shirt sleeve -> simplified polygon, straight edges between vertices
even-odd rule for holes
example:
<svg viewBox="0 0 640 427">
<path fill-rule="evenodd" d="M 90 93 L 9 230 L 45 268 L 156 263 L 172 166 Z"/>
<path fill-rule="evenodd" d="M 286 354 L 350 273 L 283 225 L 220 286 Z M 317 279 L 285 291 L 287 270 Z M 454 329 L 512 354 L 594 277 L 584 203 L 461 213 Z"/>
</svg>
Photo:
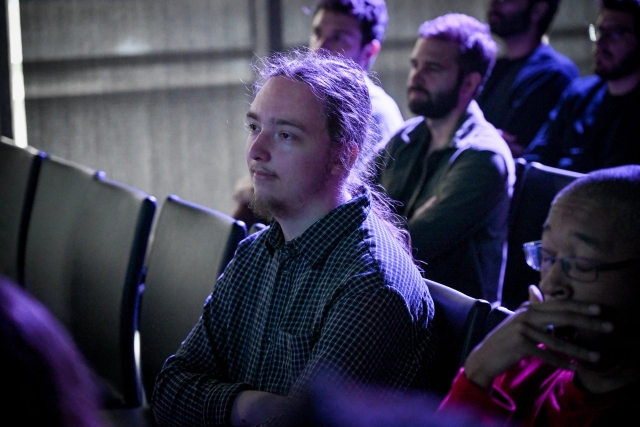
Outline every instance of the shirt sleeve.
<svg viewBox="0 0 640 427">
<path fill-rule="evenodd" d="M 479 151 L 468 149 L 461 153 L 447 172 L 446 178 L 435 192 L 438 201 L 432 206 L 424 210 L 417 206 L 414 215 L 409 219 L 408 224 L 413 246 L 417 248 L 419 259 L 428 260 L 436 258 L 475 234 L 479 229 L 485 226 L 489 217 L 495 213 L 496 206 L 502 203 L 508 196 L 508 172 L 504 157 L 491 151 Z"/>
<path fill-rule="evenodd" d="M 545 70 L 544 72 L 536 73 L 529 78 L 524 84 L 527 88 L 526 93 L 519 101 L 515 107 L 511 109 L 503 128 L 506 132 L 517 136 L 516 143 L 525 148 L 529 145 L 548 118 L 550 113 L 557 104 L 564 90 L 577 74 L 570 74 L 563 70 L 557 70 L 551 74 Z"/>
<path fill-rule="evenodd" d="M 484 425 L 508 425 L 508 421 L 513 415 L 516 409 L 515 404 L 511 398 L 505 393 L 494 385 L 488 392 L 469 380 L 464 373 L 464 368 L 461 368 L 453 381 L 451 389 L 440 404 L 437 410 L 439 412 L 454 412 L 463 408 L 469 411 Z"/>
<path fill-rule="evenodd" d="M 535 161 L 550 166 L 556 167 L 559 160 L 562 154 L 562 147 L 563 135 L 568 123 L 573 123 L 570 116 L 571 110 L 568 99 L 570 94 L 569 87 L 549 114 L 547 119 L 541 127 L 525 151 L 522 157 L 528 161 Z"/>
<path fill-rule="evenodd" d="M 357 388 L 376 384 L 398 389 L 406 389 L 414 385 L 421 372 L 430 336 L 428 325 L 432 317 L 432 307 L 428 306 L 427 297 L 412 301 L 408 301 L 391 287 L 381 287 L 377 289 L 349 293 L 340 298 L 330 309 L 327 318 L 312 352 L 311 357 L 291 389 L 290 396 L 295 397 L 304 395 L 316 380 L 332 380 L 341 381 L 349 378 L 349 386 Z M 417 303 L 422 304 L 412 315 L 408 307 Z"/>
<path fill-rule="evenodd" d="M 249 384 L 229 382 L 227 372 L 226 363 L 222 355 L 226 333 L 221 313 L 225 308 L 214 292 L 208 299 L 203 310 L 203 315 L 174 355 L 167 360 L 157 379 L 151 404 L 157 421 L 162 426 L 215 426 L 228 425 L 234 401 L 241 391 L 254 388 Z"/>
</svg>

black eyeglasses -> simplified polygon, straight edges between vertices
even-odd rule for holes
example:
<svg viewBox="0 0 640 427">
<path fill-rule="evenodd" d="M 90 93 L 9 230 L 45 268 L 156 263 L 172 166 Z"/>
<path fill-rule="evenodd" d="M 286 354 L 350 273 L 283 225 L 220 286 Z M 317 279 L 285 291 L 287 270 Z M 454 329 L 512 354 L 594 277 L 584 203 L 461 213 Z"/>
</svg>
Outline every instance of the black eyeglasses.
<svg viewBox="0 0 640 427">
<path fill-rule="evenodd" d="M 523 248 L 527 264 L 536 271 L 544 272 L 548 271 L 555 262 L 560 262 L 561 268 L 564 274 L 568 277 L 577 281 L 584 282 L 595 282 L 598 278 L 599 272 L 604 271 L 612 271 L 627 268 L 640 262 L 640 258 L 636 258 L 624 261 L 612 263 L 604 263 L 598 262 L 592 259 L 571 256 L 559 257 L 555 257 L 541 247 L 541 241 L 534 241 L 523 244 Z"/>
<path fill-rule="evenodd" d="M 633 29 L 621 27 L 617 27 L 605 28 L 597 26 L 593 24 L 589 24 L 588 33 L 589 33 L 589 37 L 592 42 L 596 42 L 601 39 L 605 39 L 613 41 L 617 41 L 627 34 L 631 34 L 634 33 Z"/>
</svg>

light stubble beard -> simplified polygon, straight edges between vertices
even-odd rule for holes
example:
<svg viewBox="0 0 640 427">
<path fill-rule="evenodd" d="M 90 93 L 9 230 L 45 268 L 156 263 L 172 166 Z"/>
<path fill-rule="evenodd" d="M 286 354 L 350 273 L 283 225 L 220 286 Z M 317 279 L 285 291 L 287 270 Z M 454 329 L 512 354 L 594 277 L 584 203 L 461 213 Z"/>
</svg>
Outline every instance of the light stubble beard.
<svg viewBox="0 0 640 427">
<path fill-rule="evenodd" d="M 298 200 L 298 205 L 294 206 L 284 201 L 271 197 L 260 198 L 256 196 L 255 189 L 252 193 L 249 207 L 257 216 L 270 219 L 275 218 L 288 218 L 294 216 L 308 200 L 311 200 L 317 194 L 323 191 L 327 185 L 329 178 L 329 166 L 327 163 L 326 173 L 307 193 L 306 191 L 304 200 Z"/>
</svg>

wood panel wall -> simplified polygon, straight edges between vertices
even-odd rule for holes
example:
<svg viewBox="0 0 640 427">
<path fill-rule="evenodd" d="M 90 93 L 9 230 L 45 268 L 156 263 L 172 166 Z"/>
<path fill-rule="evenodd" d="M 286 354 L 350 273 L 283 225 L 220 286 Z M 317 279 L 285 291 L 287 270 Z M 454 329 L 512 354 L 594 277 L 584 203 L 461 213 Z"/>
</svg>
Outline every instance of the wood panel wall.
<svg viewBox="0 0 640 427">
<path fill-rule="evenodd" d="M 31 146 L 106 172 L 112 178 L 154 194 L 160 202 L 170 193 L 230 214 L 233 209 L 232 191 L 235 181 L 246 173 L 244 150 L 246 134 L 243 128 L 243 118 L 251 99 L 247 87 L 253 79 L 252 64 L 272 46 L 307 45 L 314 0 L 20 0 L 24 62 L 28 141 Z M 419 26 L 423 21 L 448 12 L 467 13 L 483 21 L 486 1 L 454 0 L 387 0 L 390 16 L 387 38 L 374 67 L 385 89 L 396 99 L 407 119 L 411 116 L 406 106 L 405 89 L 409 55 Z M 583 0 L 563 0 L 550 32 L 551 45 L 574 59 L 584 74 L 591 73 L 591 46 L 586 35 L 587 24 L 596 18 L 595 2 Z M 273 14 L 280 10 L 280 26 Z"/>
</svg>

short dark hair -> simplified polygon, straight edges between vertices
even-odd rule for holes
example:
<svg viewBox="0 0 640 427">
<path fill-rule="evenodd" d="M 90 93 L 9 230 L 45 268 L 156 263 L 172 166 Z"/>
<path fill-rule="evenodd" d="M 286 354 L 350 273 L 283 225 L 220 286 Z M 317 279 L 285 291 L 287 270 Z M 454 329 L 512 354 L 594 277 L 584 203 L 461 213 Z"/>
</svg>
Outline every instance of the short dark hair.
<svg viewBox="0 0 640 427">
<path fill-rule="evenodd" d="M 368 190 L 371 195 L 372 209 L 385 223 L 407 252 L 411 254 L 408 233 L 399 226 L 401 222 L 390 209 L 391 200 L 374 185 L 375 164 L 374 159 L 377 153 L 375 149 L 376 137 L 369 92 L 362 69 L 352 60 L 341 56 L 335 56 L 325 50 L 314 51 L 304 47 L 298 47 L 283 53 L 276 53 L 262 59 L 257 68 L 257 78 L 252 90 L 256 95 L 271 77 L 282 77 L 307 84 L 322 106 L 322 111 L 328 135 L 332 145 L 332 150 L 337 153 L 349 176 L 345 180 L 346 190 L 354 197 Z M 358 154 L 353 165 L 349 165 L 352 151 L 357 147 Z"/>
<path fill-rule="evenodd" d="M 418 32 L 420 37 L 431 38 L 453 42 L 458 45 L 457 63 L 460 69 L 460 79 L 472 72 L 478 72 L 482 76 L 483 81 L 487 79 L 495 62 L 497 51 L 497 46 L 491 35 L 489 26 L 468 15 L 457 13 L 449 13 L 423 23 L 420 27 Z"/>
<path fill-rule="evenodd" d="M 529 7 L 532 8 L 535 3 L 542 2 L 547 3 L 548 7 L 546 12 L 538 23 L 537 31 L 539 36 L 542 36 L 548 29 L 557 11 L 559 4 L 560 0 L 529 0 Z"/>
<path fill-rule="evenodd" d="M 640 165 L 625 165 L 616 167 L 600 169 L 589 173 L 575 180 L 556 195 L 554 202 L 567 194 L 583 196 L 599 204 L 618 220 L 618 226 L 622 235 L 631 240 L 637 242 L 636 247 L 640 254 Z"/>
<path fill-rule="evenodd" d="M 389 17 L 387 10 L 385 0 L 319 0 L 313 15 L 317 14 L 320 9 L 340 13 L 347 14 L 358 19 L 363 39 L 362 44 L 363 46 L 369 43 L 375 39 L 381 42 L 384 40 Z"/>
<path fill-rule="evenodd" d="M 600 8 L 627 13 L 633 17 L 634 23 L 634 29 L 636 37 L 640 40 L 640 0 L 600 0 Z"/>
</svg>

